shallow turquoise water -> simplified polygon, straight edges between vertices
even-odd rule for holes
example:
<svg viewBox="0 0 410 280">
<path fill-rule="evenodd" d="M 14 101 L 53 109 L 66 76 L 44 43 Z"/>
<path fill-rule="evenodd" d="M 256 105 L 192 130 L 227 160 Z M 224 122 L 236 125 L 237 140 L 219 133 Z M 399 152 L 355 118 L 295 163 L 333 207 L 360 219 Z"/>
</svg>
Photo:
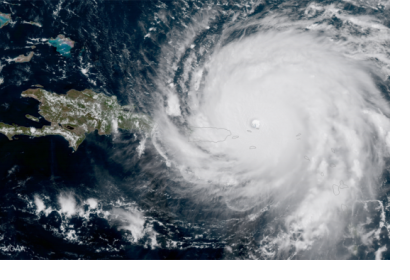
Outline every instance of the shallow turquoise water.
<svg viewBox="0 0 410 280">
<path fill-rule="evenodd" d="M 10 21 L 11 20 L 5 17 L 0 15 L 0 28 L 2 27 Z"/>
<path fill-rule="evenodd" d="M 66 57 L 71 57 L 70 51 L 72 48 L 71 46 L 66 43 L 67 42 L 59 38 L 53 40 L 49 40 L 49 43 L 53 46 L 57 48 L 57 52 L 58 52 L 61 54 Z"/>
</svg>

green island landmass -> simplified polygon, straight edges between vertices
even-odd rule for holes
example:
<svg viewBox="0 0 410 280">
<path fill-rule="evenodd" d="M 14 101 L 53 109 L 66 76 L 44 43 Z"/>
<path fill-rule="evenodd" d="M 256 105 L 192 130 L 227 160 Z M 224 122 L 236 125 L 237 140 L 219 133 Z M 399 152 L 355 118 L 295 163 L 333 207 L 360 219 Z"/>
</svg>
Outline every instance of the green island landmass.
<svg viewBox="0 0 410 280">
<path fill-rule="evenodd" d="M 36 137 L 40 137 L 48 135 L 59 135 L 64 137 L 75 151 L 84 140 L 87 134 L 97 130 L 100 135 L 106 135 L 115 132 L 119 129 L 129 130 L 136 129 L 148 130 L 151 126 L 151 122 L 148 117 L 133 113 L 133 106 L 120 106 L 115 96 L 110 97 L 100 93 L 96 93 L 88 89 L 82 91 L 72 90 L 68 91 L 67 94 L 58 94 L 50 92 L 40 88 L 35 89 L 29 89 L 20 94 L 24 97 L 34 98 L 40 102 L 39 113 L 45 119 L 52 123 L 41 128 L 27 127 L 7 124 L 0 122 L 0 133 L 5 134 L 10 141 L 14 135 L 26 135 Z"/>
<path fill-rule="evenodd" d="M 28 114 L 25 115 L 26 118 L 36 122 L 39 122 L 39 119 L 35 117 Z"/>
</svg>

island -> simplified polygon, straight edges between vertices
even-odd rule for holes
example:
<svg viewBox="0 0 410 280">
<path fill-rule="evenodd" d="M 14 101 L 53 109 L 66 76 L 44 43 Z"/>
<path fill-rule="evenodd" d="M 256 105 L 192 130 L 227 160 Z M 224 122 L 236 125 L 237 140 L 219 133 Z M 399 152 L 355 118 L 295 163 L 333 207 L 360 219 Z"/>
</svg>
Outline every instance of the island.
<svg viewBox="0 0 410 280">
<path fill-rule="evenodd" d="M 129 130 L 138 129 L 147 130 L 152 127 L 150 119 L 146 116 L 134 113 L 134 106 L 121 106 L 118 102 L 115 96 L 110 97 L 101 93 L 96 93 L 89 89 L 81 91 L 73 90 L 68 91 L 67 94 L 58 94 L 39 88 L 24 90 L 21 95 L 23 97 L 34 98 L 40 102 L 39 113 L 43 118 L 51 123 L 40 128 L 28 127 L 7 124 L 0 122 L 0 132 L 8 137 L 9 140 L 13 140 L 13 135 L 26 135 L 36 137 L 40 137 L 48 135 L 59 135 L 65 138 L 69 142 L 69 146 L 76 151 L 85 138 L 86 134 L 97 130 L 100 135 L 106 135 L 117 132 L 118 129 Z"/>
<path fill-rule="evenodd" d="M 31 21 L 30 22 L 24 21 L 21 23 L 33 25 L 40 27 L 42 27 L 42 25 L 40 23 Z"/>
<path fill-rule="evenodd" d="M 28 114 L 25 115 L 26 118 L 36 122 L 39 122 L 39 119 L 35 117 Z"/>
<path fill-rule="evenodd" d="M 7 14 L 3 13 L 0 12 L 0 28 L 1 28 L 8 24 L 11 20 L 11 14 Z"/>
<path fill-rule="evenodd" d="M 32 58 L 34 54 L 34 53 L 32 50 L 27 56 L 23 55 L 19 55 L 19 56 L 13 59 L 13 61 L 15 61 L 17 63 L 29 62 Z"/>
<path fill-rule="evenodd" d="M 51 45 L 57 48 L 57 52 L 59 52 L 62 56 L 67 57 L 71 57 L 70 51 L 74 46 L 75 42 L 69 38 L 67 38 L 63 35 L 59 34 L 56 39 L 51 38 L 48 41 Z"/>
</svg>

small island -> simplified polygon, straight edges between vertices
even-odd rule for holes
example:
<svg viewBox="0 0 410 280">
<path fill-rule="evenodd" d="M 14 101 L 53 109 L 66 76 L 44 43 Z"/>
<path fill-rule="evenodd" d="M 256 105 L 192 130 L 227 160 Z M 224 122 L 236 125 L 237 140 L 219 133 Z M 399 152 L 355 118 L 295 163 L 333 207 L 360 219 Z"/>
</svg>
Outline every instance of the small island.
<svg viewBox="0 0 410 280">
<path fill-rule="evenodd" d="M 43 26 L 39 23 L 31 21 L 30 22 L 24 21 L 21 23 L 33 25 L 40 27 L 41 27 Z"/>
<path fill-rule="evenodd" d="M 51 38 L 48 41 L 51 45 L 57 48 L 57 52 L 59 52 L 62 56 L 67 57 L 71 57 L 70 51 L 74 46 L 75 42 L 69 38 L 67 38 L 63 35 L 59 34 L 56 39 Z"/>
<path fill-rule="evenodd" d="M 151 126 L 151 121 L 145 116 L 134 114 L 132 106 L 120 106 L 115 96 L 110 97 L 100 93 L 96 93 L 91 90 L 87 89 L 83 91 L 71 90 L 65 94 L 57 94 L 38 88 L 25 90 L 21 95 L 24 97 L 34 98 L 40 102 L 39 113 L 43 118 L 52 123 L 41 128 L 27 127 L 20 126 L 13 124 L 0 123 L 0 132 L 8 137 L 9 140 L 13 140 L 13 135 L 26 135 L 35 137 L 39 137 L 49 135 L 59 135 L 64 137 L 75 151 L 84 140 L 87 133 L 97 130 L 100 135 L 106 135 L 117 132 L 120 129 L 128 130 L 139 129 L 148 130 Z M 26 115 L 26 117 L 33 120 L 34 116 Z"/>
<path fill-rule="evenodd" d="M 1 28 L 7 25 L 11 20 L 11 14 L 7 14 L 3 13 L 0 12 L 0 28 Z"/>
<path fill-rule="evenodd" d="M 28 114 L 25 115 L 26 118 L 36 122 L 39 122 L 39 119 L 35 117 Z"/>
<path fill-rule="evenodd" d="M 16 63 L 20 63 L 29 62 L 32 58 L 34 54 L 34 52 L 32 51 L 26 56 L 24 55 L 20 55 L 12 60 L 16 62 Z"/>
</svg>

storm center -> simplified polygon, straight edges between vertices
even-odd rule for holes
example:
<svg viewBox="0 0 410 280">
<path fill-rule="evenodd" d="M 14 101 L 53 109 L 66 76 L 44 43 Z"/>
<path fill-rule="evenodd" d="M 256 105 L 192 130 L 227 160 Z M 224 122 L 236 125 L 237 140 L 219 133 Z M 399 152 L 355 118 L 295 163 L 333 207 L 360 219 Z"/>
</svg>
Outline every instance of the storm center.
<svg viewBox="0 0 410 280">
<path fill-rule="evenodd" d="M 254 119 L 253 121 L 252 119 L 251 125 L 253 128 L 258 129 L 260 128 L 260 121 L 258 119 Z"/>
</svg>

